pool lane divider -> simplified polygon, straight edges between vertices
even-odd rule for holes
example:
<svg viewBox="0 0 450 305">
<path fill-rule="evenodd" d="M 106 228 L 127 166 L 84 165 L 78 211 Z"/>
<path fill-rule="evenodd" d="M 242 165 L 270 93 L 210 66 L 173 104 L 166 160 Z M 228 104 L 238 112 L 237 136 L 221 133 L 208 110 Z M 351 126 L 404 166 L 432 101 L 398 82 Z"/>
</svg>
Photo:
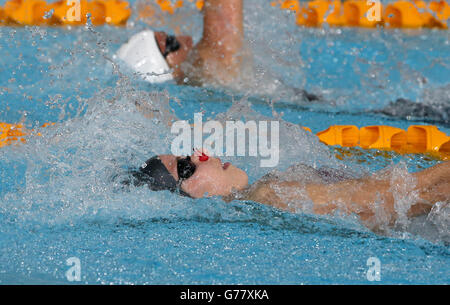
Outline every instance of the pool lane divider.
<svg viewBox="0 0 450 305">
<path fill-rule="evenodd" d="M 300 26 L 313 27 L 319 27 L 325 24 L 332 26 L 340 26 L 374 28 L 380 26 L 388 28 L 433 28 L 448 29 L 447 21 L 450 17 L 450 5 L 444 0 L 422 1 L 424 0 L 401 0 L 384 4 L 379 0 L 315 0 L 311 1 L 289 0 L 276 0 L 270 2 L 272 7 L 277 7 L 282 10 L 288 10 L 293 11 L 296 15 L 296 24 Z M 183 7 L 183 1 L 179 0 L 154 0 L 162 12 L 166 12 L 172 14 L 179 8 Z M 143 18 L 152 18 L 156 12 L 148 5 L 143 5 L 139 7 L 139 16 Z M 194 2 L 198 10 L 202 9 L 204 5 L 204 0 L 189 0 L 190 3 Z"/>
<path fill-rule="evenodd" d="M 332 26 L 344 26 L 374 28 L 380 26 L 391 28 L 434 28 L 447 29 L 450 16 L 450 5 L 444 0 L 436 0 L 428 2 L 421 0 L 404 0 L 383 4 L 377 0 L 368 1 L 364 0 L 316 0 L 305 2 L 297 0 L 280 0 L 271 2 L 271 6 L 295 12 L 297 26 L 319 27 L 325 24 Z M 35 26 L 82 25 L 86 24 L 88 14 L 93 25 L 97 26 L 105 24 L 120 26 L 125 25 L 132 12 L 128 2 L 120 0 L 75 0 L 71 1 L 61 0 L 49 3 L 43 0 L 8 0 L 0 10 L 0 25 L 11 26 Z M 172 14 L 184 5 L 182 0 L 173 1 L 169 0 L 154 0 L 155 4 L 164 12 Z M 138 18 L 154 18 L 155 14 L 151 4 L 147 3 L 139 6 Z M 204 5 L 204 0 L 188 0 L 194 2 L 197 9 L 201 11 Z M 74 15 L 78 12 L 79 16 Z"/>
<path fill-rule="evenodd" d="M 131 15 L 131 9 L 128 2 L 119 0 L 84 0 L 70 1 L 62 0 L 51 3 L 41 0 L 8 0 L 0 10 L 0 25 L 9 26 L 40 26 L 44 25 L 51 26 L 70 25 L 74 26 L 85 25 L 87 21 L 87 15 L 89 14 L 92 24 L 96 26 L 106 24 L 117 26 L 124 26 Z"/>
<path fill-rule="evenodd" d="M 12 124 L 0 122 L 0 148 L 9 145 L 14 144 L 18 142 L 25 143 L 26 141 L 25 137 L 31 134 L 32 130 L 27 129 L 21 124 Z M 46 127 L 51 125 L 55 125 L 55 123 L 45 123 L 40 127 Z M 38 132 L 36 135 L 41 136 L 41 133 Z"/>
<path fill-rule="evenodd" d="M 283 10 L 289 10 L 295 12 L 297 25 L 309 27 L 319 27 L 325 24 L 332 26 L 341 26 L 374 28 L 379 26 L 383 26 L 387 28 L 433 28 L 448 29 L 447 23 L 450 16 L 450 5 L 444 0 L 426 2 L 422 0 L 412 0 L 406 1 L 402 0 L 385 4 L 383 5 L 380 1 L 374 0 L 370 1 L 362 0 L 348 0 L 344 1 L 336 0 L 317 0 L 305 2 L 296 0 L 280 0 L 271 2 L 272 6 L 277 7 Z"/>
<path fill-rule="evenodd" d="M 321 142 L 330 146 L 353 147 L 359 146 L 364 149 L 372 149 L 392 151 L 403 154 L 406 153 L 426 153 L 431 154 L 438 158 L 446 160 L 450 159 L 450 137 L 433 125 L 410 125 L 406 131 L 400 128 L 382 125 L 367 126 L 359 128 L 354 125 L 333 125 L 325 130 L 321 131 L 316 134 Z M 25 143 L 26 141 L 25 137 L 31 134 L 32 130 L 28 130 L 21 124 L 12 124 L 0 122 L 0 147 L 10 145 L 18 142 Z M 46 123 L 41 126 L 43 128 L 50 125 L 54 125 L 56 123 Z M 312 133 L 311 129 L 307 127 L 301 127 L 305 130 Z M 39 131 L 36 135 L 40 136 Z"/>
<path fill-rule="evenodd" d="M 4 123 L 0 122 L 0 147 L 13 144 L 14 143 L 19 140 L 22 142 L 25 142 L 24 136 L 27 134 L 23 132 L 23 125 L 21 124 L 12 124 Z"/>
<path fill-rule="evenodd" d="M 354 125 L 333 125 L 325 130 L 321 131 L 316 134 L 322 143 L 332 146 L 353 147 L 358 146 L 364 149 L 373 149 L 394 151 L 400 153 L 428 153 L 447 160 L 450 156 L 450 137 L 433 125 L 410 125 L 406 131 L 400 128 L 382 125 L 367 126 L 359 128 Z M 305 128 L 306 130 L 311 131 L 310 129 Z"/>
</svg>

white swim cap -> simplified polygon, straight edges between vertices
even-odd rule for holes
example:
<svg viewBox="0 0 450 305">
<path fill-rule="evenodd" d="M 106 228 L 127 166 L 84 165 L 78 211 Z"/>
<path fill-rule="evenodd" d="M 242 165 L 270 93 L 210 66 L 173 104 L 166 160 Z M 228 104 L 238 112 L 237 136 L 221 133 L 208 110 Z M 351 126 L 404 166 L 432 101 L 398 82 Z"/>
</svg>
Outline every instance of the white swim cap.
<svg viewBox="0 0 450 305">
<path fill-rule="evenodd" d="M 127 43 L 123 44 L 117 52 L 117 56 L 125 62 L 138 73 L 147 81 L 153 83 L 161 83 L 173 79 L 170 69 L 158 46 L 153 30 L 147 30 L 138 33 L 132 36 Z"/>
</svg>

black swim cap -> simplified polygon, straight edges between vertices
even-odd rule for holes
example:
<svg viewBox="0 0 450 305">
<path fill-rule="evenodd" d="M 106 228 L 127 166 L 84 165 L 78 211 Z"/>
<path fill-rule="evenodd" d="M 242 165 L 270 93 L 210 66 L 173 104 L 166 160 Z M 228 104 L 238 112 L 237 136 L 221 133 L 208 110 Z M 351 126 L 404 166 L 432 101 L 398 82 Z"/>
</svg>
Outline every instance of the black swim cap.
<svg viewBox="0 0 450 305">
<path fill-rule="evenodd" d="M 184 196 L 190 197 L 190 195 L 185 192 L 181 189 L 179 184 L 165 166 L 162 162 L 158 156 L 155 156 L 147 160 L 145 164 L 137 170 L 131 171 L 132 176 L 134 177 L 134 186 L 141 186 L 147 184 L 151 190 L 156 191 L 168 190 L 172 192 L 178 192 Z"/>
</svg>

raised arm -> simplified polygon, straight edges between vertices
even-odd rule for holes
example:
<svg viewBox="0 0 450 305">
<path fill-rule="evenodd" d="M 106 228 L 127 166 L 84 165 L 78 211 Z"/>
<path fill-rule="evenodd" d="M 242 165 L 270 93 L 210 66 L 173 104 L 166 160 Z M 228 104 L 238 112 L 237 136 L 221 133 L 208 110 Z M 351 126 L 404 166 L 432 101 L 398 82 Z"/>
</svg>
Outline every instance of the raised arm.
<svg viewBox="0 0 450 305">
<path fill-rule="evenodd" d="M 415 216 L 429 212 L 435 202 L 450 200 L 450 162 L 445 162 L 420 172 L 413 174 L 415 182 L 406 182 L 400 179 L 391 182 L 391 175 L 374 175 L 359 179 L 353 179 L 331 184 L 310 184 L 304 185 L 296 181 L 269 181 L 258 184 L 249 195 L 247 199 L 274 206 L 278 208 L 293 211 L 298 208 L 303 208 L 298 205 L 309 200 L 313 203 L 312 209 L 315 214 L 330 214 L 338 209 L 344 212 L 357 214 L 365 222 L 373 222 L 377 207 L 374 203 L 380 203 L 385 215 L 390 218 L 390 222 L 394 223 L 398 216 L 394 206 L 396 189 L 404 189 L 398 196 L 408 196 L 408 200 L 414 201 L 407 212 L 409 217 Z"/>
<path fill-rule="evenodd" d="M 190 61 L 193 66 L 193 73 L 187 73 L 197 77 L 210 81 L 225 85 L 234 79 L 240 68 L 241 60 L 239 54 L 243 44 L 243 0 L 205 0 L 203 11 L 203 35 L 201 40 L 194 48 L 193 53 L 193 57 Z"/>
</svg>

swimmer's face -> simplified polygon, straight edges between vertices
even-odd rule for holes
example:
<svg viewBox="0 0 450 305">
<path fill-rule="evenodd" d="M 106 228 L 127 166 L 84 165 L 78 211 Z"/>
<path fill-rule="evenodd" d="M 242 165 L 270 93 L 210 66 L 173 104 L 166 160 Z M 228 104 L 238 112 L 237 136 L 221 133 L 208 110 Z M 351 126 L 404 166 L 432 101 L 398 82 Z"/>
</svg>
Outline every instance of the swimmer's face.
<svg viewBox="0 0 450 305">
<path fill-rule="evenodd" d="M 198 156 L 192 155 L 191 160 L 196 166 L 194 174 L 186 180 L 184 180 L 181 186 L 182 190 L 186 192 L 192 197 L 197 198 L 213 196 L 226 196 L 231 194 L 233 190 L 243 190 L 248 184 L 248 175 L 242 170 L 229 163 L 223 164 L 219 158 L 209 157 L 208 161 L 200 161 Z M 160 158 L 163 163 L 178 182 L 177 165 L 177 159 L 182 157 L 178 157 L 171 155 L 161 155 Z"/>
<path fill-rule="evenodd" d="M 187 57 L 189 52 L 193 46 L 193 42 L 191 36 L 174 36 L 180 45 L 179 49 L 177 51 L 171 52 L 166 56 L 166 60 L 168 64 L 171 68 L 177 69 L 181 63 L 185 61 Z M 166 51 L 166 45 L 168 34 L 164 32 L 155 32 L 155 37 L 161 52 L 163 55 Z"/>
</svg>

